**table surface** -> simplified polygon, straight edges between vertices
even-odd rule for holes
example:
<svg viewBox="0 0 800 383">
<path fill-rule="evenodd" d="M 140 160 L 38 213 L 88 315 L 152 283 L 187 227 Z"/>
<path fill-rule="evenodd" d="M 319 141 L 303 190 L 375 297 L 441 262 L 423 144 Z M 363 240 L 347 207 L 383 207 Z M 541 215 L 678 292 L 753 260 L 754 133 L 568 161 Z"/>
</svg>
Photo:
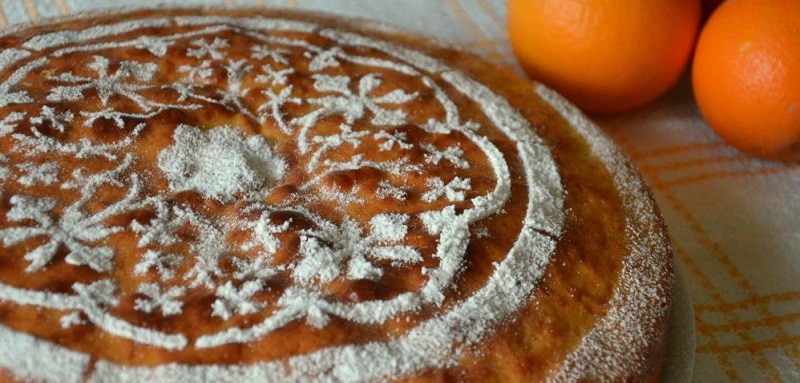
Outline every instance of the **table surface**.
<svg viewBox="0 0 800 383">
<path fill-rule="evenodd" d="M 800 382 L 800 230 L 800 192 L 800 166 L 751 158 L 726 145 L 705 124 L 693 100 L 689 80 L 685 76 L 670 92 L 650 105 L 624 114 L 593 118 L 635 162 L 651 187 L 670 229 L 677 264 L 683 274 L 693 304 L 696 342 L 693 382 Z M 505 1 L 497 0 L 254 0 L 247 1 L 179 0 L 167 1 L 137 0 L 137 5 L 148 6 L 167 3 L 181 5 L 265 6 L 310 9 L 385 21 L 420 34 L 467 47 L 498 63 L 519 69 L 511 51 L 505 28 L 506 16 Z M 94 0 L 0 0 L 0 27 L 76 12 L 117 6 L 113 2 Z"/>
</svg>

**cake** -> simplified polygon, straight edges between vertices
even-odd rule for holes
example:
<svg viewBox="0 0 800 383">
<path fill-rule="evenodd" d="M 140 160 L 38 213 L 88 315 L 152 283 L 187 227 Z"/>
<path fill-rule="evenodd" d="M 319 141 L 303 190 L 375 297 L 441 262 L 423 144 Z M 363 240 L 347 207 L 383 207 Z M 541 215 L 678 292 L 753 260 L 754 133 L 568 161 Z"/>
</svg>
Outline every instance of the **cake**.
<svg viewBox="0 0 800 383">
<path fill-rule="evenodd" d="M 465 51 L 373 22 L 282 10 L 248 9 L 145 9 L 86 14 L 11 28 L 0 36 L 0 344 L 0 382 L 302 382 L 321 381 L 484 382 L 657 381 L 664 362 L 672 305 L 673 270 L 668 236 L 651 194 L 631 163 L 586 117 L 551 90 Z"/>
</svg>

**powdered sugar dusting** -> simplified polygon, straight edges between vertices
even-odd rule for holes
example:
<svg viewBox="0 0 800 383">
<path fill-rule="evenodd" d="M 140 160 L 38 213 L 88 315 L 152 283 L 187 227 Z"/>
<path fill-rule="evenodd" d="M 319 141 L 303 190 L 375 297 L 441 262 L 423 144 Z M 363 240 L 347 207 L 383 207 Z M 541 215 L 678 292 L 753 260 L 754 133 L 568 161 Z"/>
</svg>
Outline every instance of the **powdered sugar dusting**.
<svg viewBox="0 0 800 383">
<path fill-rule="evenodd" d="M 91 356 L 83 353 L 68 350 L 50 343 L 43 342 L 33 336 L 17 332 L 0 325 L 0 348 L 0 367 L 11 372 L 13 377 L 21 380 L 32 379 L 39 381 L 50 382 L 76 383 L 83 381 L 83 375 L 90 362 Z"/>
<path fill-rule="evenodd" d="M 175 143 L 158 154 L 158 166 L 167 176 L 170 182 L 170 188 L 175 191 L 195 191 L 207 197 L 223 201 L 229 200 L 239 193 L 250 193 L 274 186 L 283 175 L 286 167 L 285 161 L 273 155 L 273 151 L 262 136 L 253 136 L 244 138 L 239 130 L 231 127 L 217 127 L 205 132 L 197 128 L 181 124 L 176 130 L 174 136 Z"/>
<path fill-rule="evenodd" d="M 37 52 L 37 59 L 25 62 L 30 51 L 16 50 L 0 52 L 0 71 L 22 62 L 0 86 L 0 103 L 12 111 L 0 118 L 0 137 L 13 143 L 12 153 L 1 158 L 2 182 L 13 182 L 18 191 L 8 197 L 7 227 L 0 228 L 0 240 L 7 249 L 37 238 L 42 244 L 24 254 L 28 272 L 46 271 L 59 261 L 58 249 L 68 249 L 63 261 L 71 267 L 92 269 L 98 280 L 73 284 L 68 292 L 37 290 L 0 283 L 0 299 L 45 310 L 61 310 L 62 328 L 92 325 L 110 335 L 170 351 L 192 348 L 197 352 L 224 345 L 256 341 L 293 322 L 325 330 L 333 317 L 358 325 L 382 324 L 400 315 L 427 307 L 442 311 L 387 342 L 334 346 L 280 360 L 245 365 L 165 365 L 153 367 L 123 366 L 98 358 L 89 374 L 90 381 L 366 381 L 389 378 L 455 363 L 466 348 L 487 336 L 525 303 L 544 271 L 563 225 L 563 192 L 552 155 L 518 112 L 493 91 L 425 54 L 366 37 L 300 22 L 260 17 L 184 16 L 120 21 L 79 30 L 59 31 L 29 39 L 22 47 Z M 487 138 L 483 129 L 496 129 L 515 143 L 528 195 L 521 229 L 506 258 L 498 263 L 492 276 L 473 295 L 446 307 L 444 298 L 466 266 L 465 255 L 477 222 L 501 214 L 511 195 L 512 170 L 503 151 Z M 298 169 L 289 169 L 289 161 L 279 156 L 273 142 L 236 125 L 197 126 L 184 123 L 171 127 L 171 142 L 158 150 L 156 164 L 148 164 L 132 150 L 160 115 L 170 112 L 191 114 L 206 108 L 224 110 L 254 126 L 276 127 L 273 133 L 296 147 Z M 325 288 L 336 281 L 379 281 L 390 272 L 403 272 L 420 266 L 430 257 L 434 266 L 422 268 L 422 286 L 384 299 L 346 301 L 334 299 Z M 114 309 L 128 303 L 134 311 L 155 318 L 180 318 L 197 290 L 213 297 L 207 308 L 210 331 L 196 336 L 162 331 L 114 316 Z M 47 372 L 13 366 L 20 359 L 40 361 L 39 352 L 58 361 L 89 357 L 0 326 L 0 335 L 20 344 L 14 356 L 0 353 L 0 365 L 22 376 L 53 381 Z M 111 238 L 121 232 L 135 237 L 134 261 L 129 272 L 146 279 L 133 287 L 118 284 L 112 276 L 121 263 Z M 379 211 L 363 223 L 347 215 L 347 208 L 377 200 L 403 202 L 416 197 L 420 206 L 416 212 Z M 50 86 L 38 113 L 12 109 L 36 101 L 23 82 L 33 71 L 46 71 Z M 218 220 L 199 207 L 174 201 L 173 196 L 183 193 L 244 211 L 235 218 Z M 349 189 L 330 182 L 338 174 L 364 171 L 381 175 L 376 189 L 356 185 Z M 306 175 L 281 204 L 269 205 L 263 200 L 295 171 Z M 102 128 L 119 131 L 116 141 L 67 140 L 70 130 Z M 457 92 L 478 106 L 491 127 L 464 118 L 450 92 Z M 43 186 L 59 187 L 76 195 L 62 209 L 54 198 L 37 197 L 30 189 Z M 408 109 L 425 94 L 445 115 L 420 118 Z M 475 156 L 482 156 L 494 186 L 481 188 L 470 176 Z M 413 245 L 410 226 L 421 222 L 435 247 L 426 251 Z M 166 75 L 156 63 L 169 53 L 176 59 L 177 82 L 160 83 Z M 51 58 L 74 54 L 86 67 L 84 71 L 52 66 Z M 89 207 L 100 190 L 117 190 L 122 198 L 98 209 Z M 76 170 L 68 174 L 44 159 L 62 156 L 77 162 Z M 468 157 L 462 144 L 436 146 L 436 137 L 451 136 L 478 150 Z M 342 205 L 335 215 L 327 216 L 308 207 L 317 204 Z M 289 261 L 276 259 L 281 248 L 296 245 L 297 251 Z M 169 185 L 169 192 L 155 193 L 147 187 L 154 179 Z M 284 275 L 290 285 L 275 294 L 271 280 Z M 409 80 L 401 90 L 383 79 L 389 74 Z M 249 49 L 234 50 L 233 34 L 253 43 Z M 401 180 L 418 176 L 424 189 L 415 191 Z M 90 100 L 97 108 L 90 110 L 71 109 L 78 100 Z M 142 53 L 117 61 L 111 53 L 127 50 Z M 298 97 L 296 80 L 306 83 L 310 96 Z M 345 62 L 364 70 L 351 73 L 337 71 Z M 138 217 L 126 224 L 114 219 L 127 214 Z M 105 164 L 101 170 L 86 165 L 88 160 Z M 142 27 L 152 35 L 130 37 Z M 424 133 L 420 143 L 407 131 Z M 180 34 L 168 31 L 172 25 L 182 25 Z M 294 243 L 283 242 L 288 234 L 298 237 Z M 74 367 L 86 371 L 88 358 Z M 452 169 L 452 174 L 432 172 L 439 168 Z M 350 159 L 336 154 L 353 150 Z M 310 43 L 322 39 L 333 46 Z"/>
<path fill-rule="evenodd" d="M 549 378 L 548 382 L 597 381 L 613 381 L 631 379 L 626 373 L 641 370 L 648 356 L 647 352 L 650 342 L 659 335 L 657 325 L 670 311 L 667 297 L 671 296 L 672 274 L 671 260 L 664 254 L 670 254 L 668 238 L 658 229 L 657 210 L 653 201 L 645 192 L 646 188 L 630 162 L 580 111 L 554 92 L 539 84 L 536 91 L 565 117 L 588 142 L 597 158 L 602 160 L 612 175 L 628 214 L 627 231 L 630 254 L 624 261 L 620 281 L 609 304 L 610 310 L 587 335 L 575 351 L 568 355 L 562 367 L 553 377 Z M 666 288 L 663 284 L 664 279 L 671 281 Z M 656 237 L 653 232 L 661 233 Z"/>
</svg>

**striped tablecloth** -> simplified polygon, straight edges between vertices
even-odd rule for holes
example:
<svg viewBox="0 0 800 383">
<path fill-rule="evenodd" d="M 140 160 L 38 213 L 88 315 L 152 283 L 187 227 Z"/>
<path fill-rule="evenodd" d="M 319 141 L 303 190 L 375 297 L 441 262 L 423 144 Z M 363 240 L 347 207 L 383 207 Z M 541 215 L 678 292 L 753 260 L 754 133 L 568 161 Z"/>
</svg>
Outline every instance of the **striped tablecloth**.
<svg viewBox="0 0 800 383">
<path fill-rule="evenodd" d="M 653 190 L 671 231 L 677 261 L 691 296 L 697 333 L 693 382 L 800 382 L 800 191 L 800 166 L 759 160 L 748 157 L 726 145 L 703 122 L 692 99 L 689 81 L 685 79 L 668 94 L 647 107 L 623 115 L 594 118 L 636 162 Z M 179 5 L 267 6 L 311 9 L 386 21 L 421 34 L 466 46 L 503 65 L 516 66 L 505 31 L 506 9 L 503 0 L 207 0 L 161 1 L 137 0 L 135 4 L 151 6 L 165 3 Z M 0 27 L 76 12 L 118 6 L 116 2 L 92 0 L 0 0 Z"/>
</svg>

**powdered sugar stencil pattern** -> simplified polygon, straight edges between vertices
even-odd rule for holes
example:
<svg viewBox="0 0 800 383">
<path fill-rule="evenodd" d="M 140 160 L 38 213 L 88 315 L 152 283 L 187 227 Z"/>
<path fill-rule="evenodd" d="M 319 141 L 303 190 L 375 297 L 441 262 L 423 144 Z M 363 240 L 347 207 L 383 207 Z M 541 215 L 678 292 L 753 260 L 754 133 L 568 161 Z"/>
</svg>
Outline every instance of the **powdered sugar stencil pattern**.
<svg viewBox="0 0 800 383">
<path fill-rule="evenodd" d="M 0 70 L 12 73 L 0 86 L 0 135 L 14 142 L 12 150 L 0 158 L 0 186 L 15 181 L 23 192 L 3 195 L 10 205 L 0 237 L 5 249 L 39 240 L 40 244 L 24 254 L 25 273 L 44 271 L 57 262 L 94 271 L 98 279 L 72 283 L 70 292 L 31 289 L 0 282 L 0 299 L 64 313 L 60 324 L 65 328 L 90 323 L 110 334 L 168 350 L 201 349 L 253 341 L 297 320 L 322 329 L 333 316 L 357 323 L 379 323 L 426 305 L 440 305 L 462 266 L 473 224 L 500 212 L 510 195 L 509 169 L 502 152 L 482 135 L 479 123 L 464 119 L 444 84 L 472 100 L 498 129 L 516 142 L 528 189 L 528 206 L 518 240 L 484 286 L 468 298 L 390 342 L 329 348 L 279 361 L 243 366 L 194 366 L 128 367 L 100 359 L 93 368 L 93 381 L 152 378 L 164 381 L 207 379 L 211 381 L 336 379 L 358 381 L 397 376 L 429 367 L 452 364 L 464 346 L 477 341 L 524 302 L 542 274 L 563 225 L 563 194 L 553 159 L 526 122 L 505 100 L 461 73 L 424 54 L 367 37 L 296 21 L 255 17 L 189 16 L 121 21 L 80 30 L 58 31 L 28 39 L 21 47 L 0 50 Z M 322 215 L 303 202 L 359 205 L 366 198 L 403 201 L 410 191 L 399 180 L 410 175 L 426 176 L 432 168 L 445 165 L 456 171 L 472 167 L 462 148 L 408 140 L 407 126 L 430 135 L 460 135 L 481 150 L 497 181 L 490 193 L 476 194 L 470 177 L 430 175 L 420 193 L 423 203 L 416 214 L 382 211 L 363 223 L 342 214 Z M 213 105 L 255 124 L 273 124 L 277 136 L 296 145 L 306 177 L 296 188 L 296 196 L 273 205 L 262 199 L 281 183 L 292 169 L 272 139 L 229 124 L 206 126 L 188 123 L 173 127 L 172 143 L 158 152 L 148 173 L 137 171 L 145 162 L 132 148 L 148 134 L 157 116 L 176 111 L 196 112 Z M 421 222 L 436 244 L 437 267 L 423 270 L 427 280 L 418 291 L 403 292 L 387 299 L 347 302 L 330 298 L 323 287 L 336 279 L 371 280 L 420 264 L 425 256 L 407 240 L 410 222 Z M 226 326 L 191 341 L 184 334 L 156 329 L 113 315 L 114 308 L 135 295 L 134 310 L 158 317 L 181 316 L 192 289 L 214 292 L 211 316 L 224 322 L 238 316 L 260 314 L 263 319 L 249 327 Z M 0 364 L 20 376 L 53 381 L 52 375 L 14 362 L 21 356 L 34 361 L 46 356 L 59 365 L 85 356 L 0 326 L 0 338 L 20 345 L 15 357 L 0 355 Z M 116 250 L 108 241 L 122 231 L 135 234 L 138 258 L 130 273 L 155 276 L 127 291 L 114 280 Z M 330 173 L 372 168 L 384 175 L 373 196 L 346 193 L 327 187 L 324 180 Z M 217 203 L 242 205 L 244 219 L 218 220 L 192 205 L 171 203 L 170 194 L 188 192 Z M 442 109 L 444 118 L 417 121 L 402 107 L 429 93 Z M 335 157 L 338 148 L 368 147 L 401 154 L 416 150 L 425 155 Z M 69 140 L 71 129 L 99 129 L 116 129 L 115 141 Z M 167 81 L 156 61 L 173 51 L 184 52 L 176 81 Z M 274 259 L 286 232 L 299 235 L 298 256 L 287 263 Z M 125 190 L 124 197 L 92 211 L 88 208 L 99 189 Z M 59 207 L 55 199 L 37 196 L 34 189 L 47 186 L 75 196 L 67 206 Z M 270 301 L 264 294 L 275 275 L 287 275 L 292 284 Z M 390 73 L 407 79 L 419 89 L 387 89 L 382 77 Z M 248 50 L 234 50 L 224 33 L 247 37 L 252 43 Z M 54 66 L 52 57 L 81 57 L 84 68 Z M 315 91 L 315 97 L 296 98 L 294 90 L 301 77 Z M 119 224 L 114 217 L 145 210 L 150 218 Z M 67 174 L 54 160 L 61 158 L 86 164 Z M 94 98 L 98 109 L 74 110 L 69 107 L 83 98 Z M 166 180 L 170 193 L 155 193 L 149 185 L 155 177 Z M 362 72 L 344 76 L 334 70 L 344 62 L 358 66 Z M 135 31 L 181 26 L 181 33 L 139 34 Z M 198 234 L 187 244 L 175 234 L 188 227 Z M 337 131 L 321 133 L 320 123 L 340 120 Z M 33 91 L 26 83 L 49 83 L 46 92 Z M 228 239 L 235 232 L 246 238 L 233 249 Z M 174 249 L 188 245 L 192 258 Z M 280 219 L 287 212 L 299 219 Z M 232 274 L 222 264 L 235 265 Z M 362 55 L 360 49 L 381 53 Z"/>
</svg>

